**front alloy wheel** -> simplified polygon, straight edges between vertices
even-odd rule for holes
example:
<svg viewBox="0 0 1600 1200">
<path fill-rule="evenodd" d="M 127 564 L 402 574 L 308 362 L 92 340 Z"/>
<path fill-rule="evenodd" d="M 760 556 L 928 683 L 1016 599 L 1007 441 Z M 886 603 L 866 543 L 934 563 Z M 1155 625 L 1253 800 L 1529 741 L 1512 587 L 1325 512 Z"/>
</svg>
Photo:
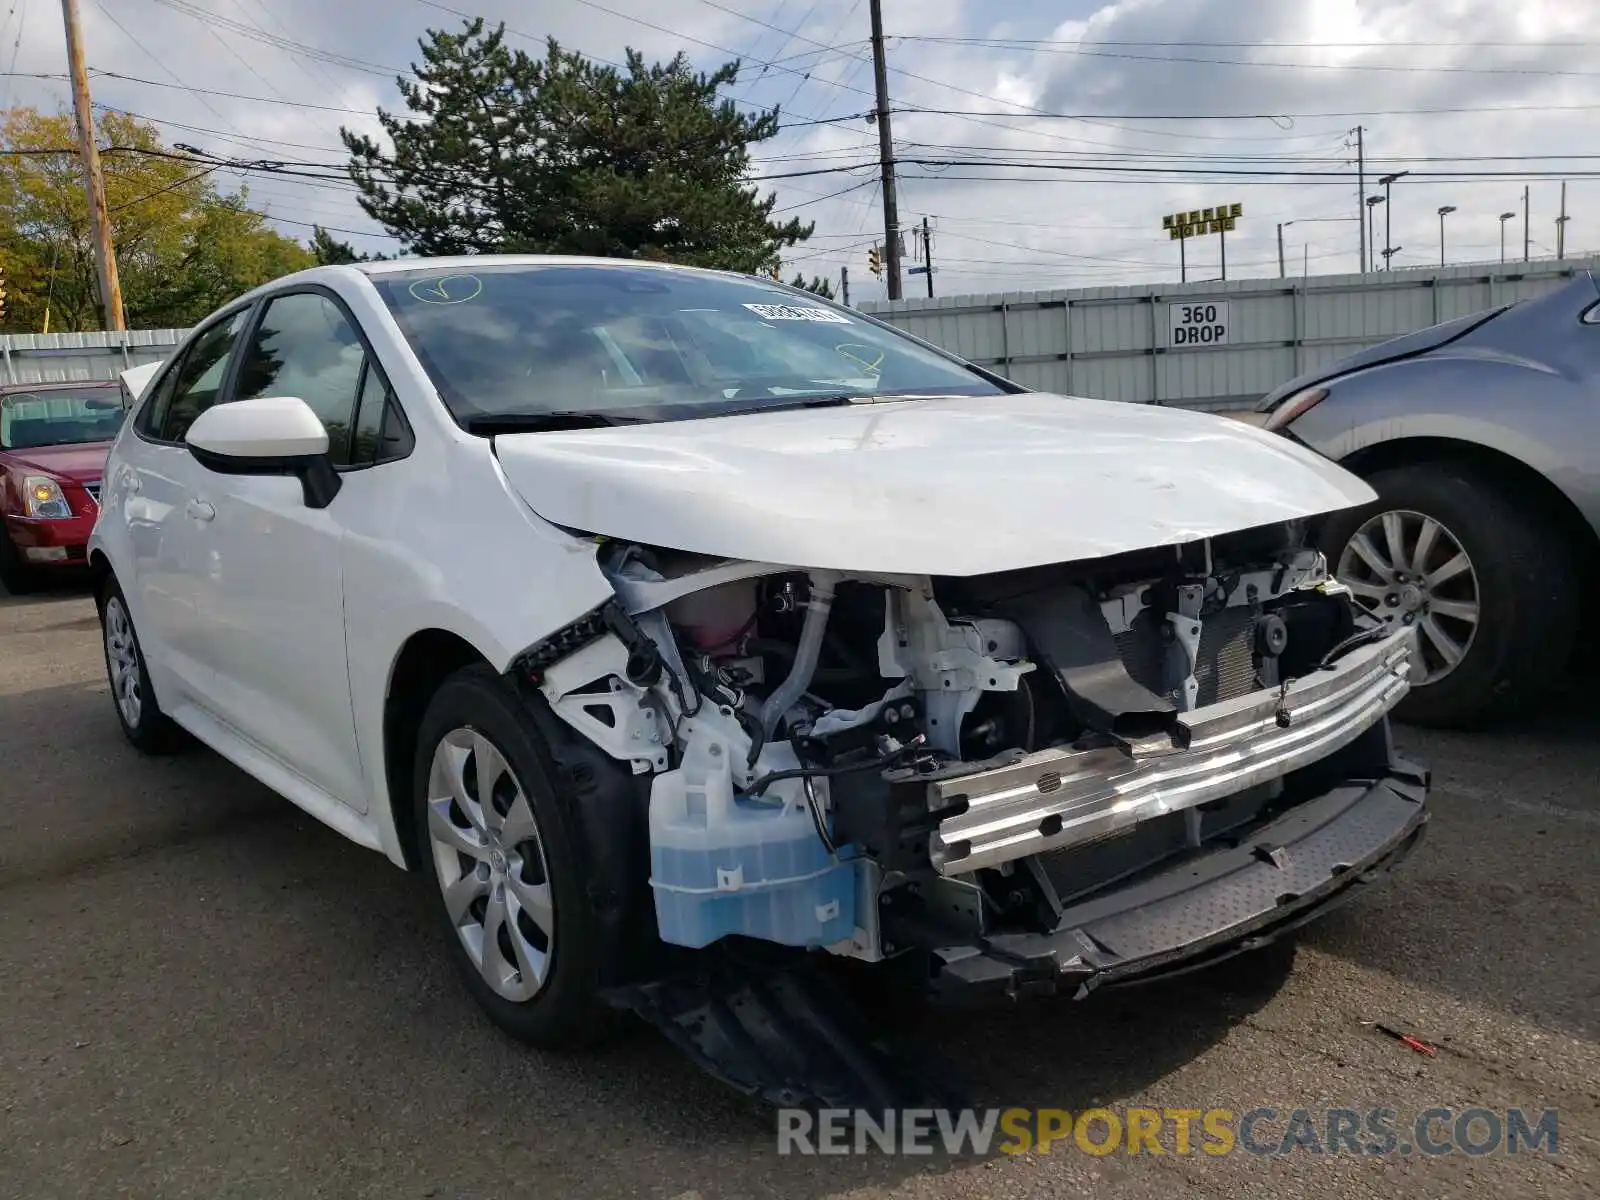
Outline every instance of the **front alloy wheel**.
<svg viewBox="0 0 1600 1200">
<path fill-rule="evenodd" d="M 1480 612 L 1479 579 L 1470 558 L 1453 532 L 1438 518 L 1408 510 L 1390 510 L 1369 518 L 1346 543 L 1335 573 L 1365 607 L 1391 627 L 1416 625 L 1421 666 L 1416 682 L 1434 684 L 1449 674 L 1465 659 L 1476 635 Z"/>
<path fill-rule="evenodd" d="M 603 937 L 595 897 L 619 891 L 629 881 L 613 876 L 589 847 L 576 798 L 558 789 L 565 780 L 531 710 L 532 701 L 485 665 L 463 667 L 440 686 L 428 705 L 417 734 L 413 774 L 414 827 L 424 870 L 432 874 L 448 950 L 467 990 L 495 1024 L 513 1036 L 546 1049 L 577 1049 L 609 1030 L 612 1014 L 599 997 L 601 975 L 618 948 Z M 607 837 L 623 837 L 627 831 L 607 829 Z"/>
<path fill-rule="evenodd" d="M 435 750 L 428 788 L 428 836 L 445 907 L 465 953 L 486 984 L 497 995 L 515 1004 L 530 1000 L 546 983 L 553 951 L 555 912 L 542 838 L 528 796 L 500 750 L 482 732 L 460 726 L 443 736 Z"/>
</svg>

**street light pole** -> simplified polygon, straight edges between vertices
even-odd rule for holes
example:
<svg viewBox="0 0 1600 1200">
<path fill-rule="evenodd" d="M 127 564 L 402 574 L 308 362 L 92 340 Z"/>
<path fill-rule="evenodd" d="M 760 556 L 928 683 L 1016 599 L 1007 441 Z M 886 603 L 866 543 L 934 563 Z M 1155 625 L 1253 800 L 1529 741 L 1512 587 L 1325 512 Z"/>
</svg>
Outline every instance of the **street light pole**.
<svg viewBox="0 0 1600 1200">
<path fill-rule="evenodd" d="M 1456 210 L 1456 206 L 1446 205 L 1438 209 L 1440 225 L 1440 267 L 1445 266 L 1446 259 L 1445 252 L 1445 217 Z"/>
<path fill-rule="evenodd" d="M 1301 218 L 1278 223 L 1278 237 L 1280 277 L 1284 277 L 1285 271 L 1283 230 L 1297 224 L 1314 223 L 1340 223 L 1352 221 L 1358 224 L 1358 230 L 1364 232 L 1367 225 L 1360 216 L 1352 218 L 1348 217 L 1335 217 Z M 1303 243 L 1303 260 L 1302 275 L 1307 275 L 1308 246 Z M 1365 265 L 1363 256 L 1363 271 Z"/>
<path fill-rule="evenodd" d="M 1499 215 L 1500 229 L 1500 261 L 1503 265 L 1506 260 L 1505 237 L 1506 222 L 1516 216 L 1516 212 L 1505 212 Z"/>
<path fill-rule="evenodd" d="M 1390 269 L 1390 259 L 1396 248 L 1392 247 L 1391 228 L 1391 215 L 1392 207 L 1389 202 L 1391 185 L 1397 180 L 1409 174 L 1409 171 L 1401 171 L 1380 177 L 1378 183 L 1384 187 L 1385 217 L 1385 270 Z"/>
<path fill-rule="evenodd" d="M 1373 211 L 1377 205 L 1385 203 L 1385 197 L 1374 195 L 1366 197 L 1367 214 L 1368 243 L 1372 248 L 1376 245 L 1373 232 Z M 1388 239 L 1386 231 L 1386 245 Z"/>
</svg>

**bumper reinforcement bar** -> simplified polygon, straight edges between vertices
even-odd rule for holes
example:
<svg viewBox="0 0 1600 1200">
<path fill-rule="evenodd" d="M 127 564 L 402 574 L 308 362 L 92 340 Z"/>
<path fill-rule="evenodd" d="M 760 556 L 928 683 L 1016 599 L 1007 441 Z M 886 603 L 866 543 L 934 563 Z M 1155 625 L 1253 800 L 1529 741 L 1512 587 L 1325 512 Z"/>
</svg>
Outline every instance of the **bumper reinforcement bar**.
<svg viewBox="0 0 1600 1200">
<path fill-rule="evenodd" d="M 1101 838 L 1158 815 L 1194 807 L 1280 777 L 1338 751 L 1384 717 L 1407 692 L 1414 634 L 1409 628 L 1353 651 L 1330 667 L 1276 689 L 1261 691 L 1182 714 L 1178 725 L 1188 744 L 1173 752 L 1131 756 L 1117 748 L 1079 750 L 1057 747 L 1022 756 L 1017 761 L 928 783 L 930 811 L 959 810 L 942 821 L 931 838 L 930 858 L 941 874 L 954 875 Z"/>
</svg>

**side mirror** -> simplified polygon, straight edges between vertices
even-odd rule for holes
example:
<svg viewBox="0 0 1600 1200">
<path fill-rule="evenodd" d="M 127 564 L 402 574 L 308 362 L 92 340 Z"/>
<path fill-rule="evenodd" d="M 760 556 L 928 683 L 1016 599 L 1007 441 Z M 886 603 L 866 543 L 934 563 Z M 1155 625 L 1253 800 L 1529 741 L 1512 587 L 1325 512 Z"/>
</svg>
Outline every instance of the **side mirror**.
<svg viewBox="0 0 1600 1200">
<path fill-rule="evenodd" d="M 123 406 L 130 409 L 135 405 L 143 394 L 151 379 L 163 365 L 162 360 L 130 368 L 119 373 L 122 388 Z"/>
<path fill-rule="evenodd" d="M 184 439 L 191 454 L 208 470 L 231 475 L 288 475 L 300 479 L 307 507 L 325 508 L 339 491 L 342 481 L 328 457 L 329 439 L 323 424 L 305 401 L 295 397 L 259 397 L 210 407 L 192 422 Z"/>
</svg>

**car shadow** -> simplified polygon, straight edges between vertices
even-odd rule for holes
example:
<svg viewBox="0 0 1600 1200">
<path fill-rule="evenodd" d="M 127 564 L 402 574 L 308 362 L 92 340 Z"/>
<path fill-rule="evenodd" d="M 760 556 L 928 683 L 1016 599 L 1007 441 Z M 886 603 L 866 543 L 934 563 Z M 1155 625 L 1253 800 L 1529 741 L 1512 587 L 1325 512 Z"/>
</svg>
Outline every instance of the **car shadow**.
<svg viewBox="0 0 1600 1200">
<path fill-rule="evenodd" d="M 34 603 L 53 603 L 72 600 L 80 600 L 94 594 L 88 570 L 63 572 L 60 577 L 48 577 L 28 592 L 17 594 L 10 591 L 0 582 L 0 607 Z"/>
<path fill-rule="evenodd" d="M 490 1026 L 452 972 L 428 882 L 353 848 L 309 818 L 289 809 L 282 820 L 263 819 L 244 837 L 229 835 L 232 874 L 281 899 L 282 911 L 256 913 L 256 935 L 280 961 L 292 962 L 301 989 L 317 986 L 324 998 L 288 990 L 264 968 L 243 983 L 260 989 L 256 1011 L 276 1014 L 275 1042 L 303 1037 L 339 1042 L 338 1062 L 381 1055 L 389 1083 L 377 1091 L 311 1052 L 283 1051 L 291 1061 L 312 1066 L 292 1087 L 325 1094 L 328 1104 L 359 1103 L 365 1119 L 389 1137 L 426 1136 L 413 1096 L 426 1090 L 429 1109 L 473 1113 L 479 1139 L 509 1148 L 502 1172 L 525 1155 L 555 1192 L 554 1160 L 572 1161 L 538 1113 L 558 1096 L 563 1126 L 648 1152 L 669 1190 L 711 1198 L 747 1194 L 730 1181 L 783 1174 L 777 1195 L 818 1198 L 973 1163 L 972 1155 L 778 1156 L 776 1112 L 704 1073 L 651 1027 L 629 1016 L 603 1048 L 580 1055 L 541 1052 L 519 1045 Z M 1207 1052 L 1275 996 L 1292 969 L 1293 949 L 1271 948 L 1181 978 L 1092 995 L 1085 1000 L 1041 999 L 979 1011 L 926 1009 L 916 1014 L 915 1041 L 954 1074 L 977 1108 L 1050 1107 L 1076 1112 L 1135 1096 Z M 567 1181 L 578 1194 L 609 1194 L 599 1164 Z M 484 1095 L 521 1098 L 486 1110 Z M 338 1014 L 331 1030 L 318 1022 L 327 1011 Z"/>
</svg>

